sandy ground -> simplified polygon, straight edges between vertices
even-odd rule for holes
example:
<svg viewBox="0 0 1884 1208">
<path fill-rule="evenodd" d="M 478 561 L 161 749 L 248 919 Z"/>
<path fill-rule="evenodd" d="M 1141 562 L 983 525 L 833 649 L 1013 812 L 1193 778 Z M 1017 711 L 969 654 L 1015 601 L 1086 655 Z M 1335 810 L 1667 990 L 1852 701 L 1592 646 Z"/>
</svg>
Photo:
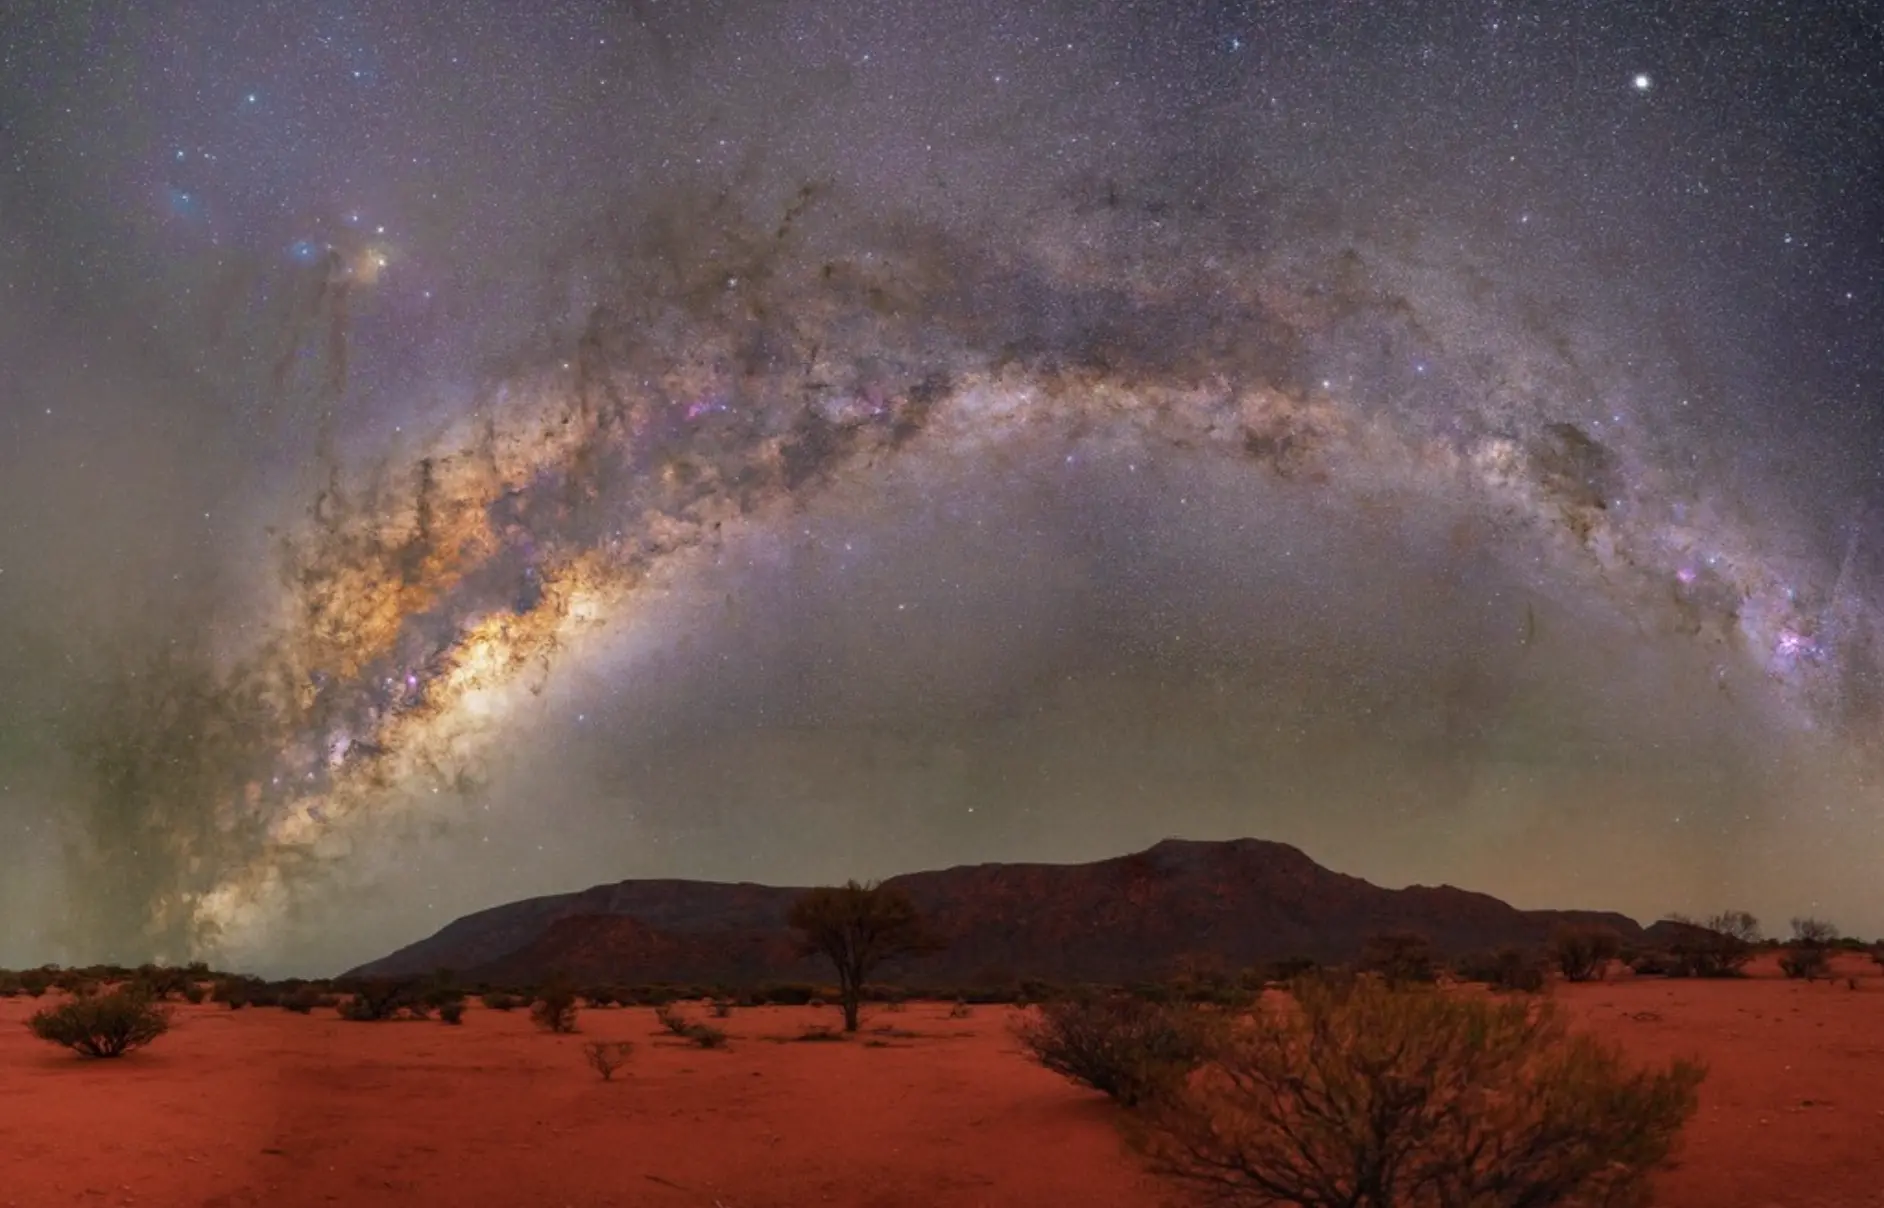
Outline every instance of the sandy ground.
<svg viewBox="0 0 1884 1208">
<path fill-rule="evenodd" d="M 48 1000 L 0 1000 L 0 1205 L 130 1204 L 224 1208 L 260 1205 L 783 1208 L 802 1205 L 1077 1206 L 1150 1208 L 1184 1201 L 1138 1168 L 1117 1139 L 1112 1105 L 1027 1063 L 1008 1036 L 1009 1007 L 979 1007 L 965 1020 L 932 1003 L 870 1013 L 861 1039 L 836 1044 L 787 1041 L 811 1025 L 837 1023 L 833 1009 L 743 1009 L 724 1022 L 734 1038 L 726 1051 L 699 1051 L 659 1035 L 648 1008 L 583 1011 L 579 1036 L 540 1035 L 524 1015 L 472 1008 L 459 1029 L 432 1022 L 346 1023 L 323 1011 L 306 1018 L 269 1008 L 178 1007 L 173 1033 L 119 1062 L 87 1062 L 34 1039 L 19 1022 Z M 1844 1208 L 1884 1204 L 1884 980 L 1868 962 L 1850 962 L 1859 984 L 1800 985 L 1765 976 L 1741 982 L 1618 981 L 1556 990 L 1582 1021 L 1645 1059 L 1697 1054 L 1712 1068 L 1677 1167 L 1660 1178 L 1657 1202 L 1676 1208 Z M 579 1047 L 588 1039 L 633 1040 L 631 1063 L 607 1084 L 586 1067 Z"/>
</svg>

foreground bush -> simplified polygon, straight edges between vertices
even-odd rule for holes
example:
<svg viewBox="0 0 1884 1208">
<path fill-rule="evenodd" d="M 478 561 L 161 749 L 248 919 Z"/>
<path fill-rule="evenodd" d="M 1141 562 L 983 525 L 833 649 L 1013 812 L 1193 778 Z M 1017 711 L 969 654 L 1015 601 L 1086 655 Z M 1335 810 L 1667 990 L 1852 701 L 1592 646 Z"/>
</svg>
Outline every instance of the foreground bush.
<svg viewBox="0 0 1884 1208">
<path fill-rule="evenodd" d="M 26 1023 L 34 1035 L 43 1040 L 67 1047 L 89 1058 L 114 1058 L 149 1043 L 169 1029 L 169 1014 L 140 992 L 122 991 L 75 998 L 61 1005 L 36 1012 Z"/>
<path fill-rule="evenodd" d="M 1129 1107 L 1143 1103 L 1174 1082 L 1180 1081 L 1203 1060 L 1208 1048 L 1203 1016 L 1194 1009 L 1152 1003 L 1132 995 L 1086 995 L 1044 1004 L 1014 1028 L 1019 1043 L 1039 1064 L 1080 1084 L 1103 1093 Z"/>
<path fill-rule="evenodd" d="M 1548 1000 L 1488 1000 L 1424 989 L 1399 989 L 1365 977 L 1346 983 L 1300 982 L 1291 1001 L 1269 1003 L 1219 1036 L 1206 1062 L 1191 1078 L 1167 1084 L 1134 1124 L 1134 1139 L 1162 1172 L 1209 1191 L 1223 1204 L 1441 1208 L 1453 1205 L 1638 1205 L 1647 1198 L 1647 1177 L 1669 1154 L 1680 1129 L 1694 1111 L 1703 1068 L 1687 1061 L 1652 1070 L 1628 1070 L 1616 1048 L 1568 1030 L 1562 1012 Z"/>
</svg>

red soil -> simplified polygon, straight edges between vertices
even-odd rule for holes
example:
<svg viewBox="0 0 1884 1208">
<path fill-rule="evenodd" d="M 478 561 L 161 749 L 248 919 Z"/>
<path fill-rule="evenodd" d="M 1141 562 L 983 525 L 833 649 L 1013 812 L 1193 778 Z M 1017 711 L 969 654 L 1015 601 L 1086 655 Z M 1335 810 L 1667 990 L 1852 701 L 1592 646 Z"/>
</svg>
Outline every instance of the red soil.
<svg viewBox="0 0 1884 1208">
<path fill-rule="evenodd" d="M 836 1024 L 835 1010 L 749 1008 L 722 1022 L 734 1037 L 726 1051 L 699 1051 L 659 1034 L 647 1008 L 583 1011 L 578 1036 L 540 1035 L 524 1015 L 471 1008 L 462 1027 L 412 1022 L 362 1024 L 259 1008 L 179 1007 L 172 1034 L 120 1061 L 86 1061 L 34 1039 L 19 1023 L 42 1002 L 0 999 L 0 1205 L 301 1206 L 455 1205 L 497 1208 L 862 1205 L 1033 1206 L 1048 1204 L 1149 1208 L 1182 1202 L 1122 1150 L 1110 1103 L 1033 1066 L 1014 1050 L 1007 1007 L 981 1007 L 959 1021 L 936 1003 L 869 1012 L 863 1037 L 843 1043 L 788 1043 L 808 1026 Z M 1712 1068 L 1676 1168 L 1660 1177 L 1657 1202 L 1673 1208 L 1743 1208 L 1884 1205 L 1884 981 L 1867 961 L 1840 966 L 1859 982 L 1803 985 L 1764 976 L 1737 982 L 1620 981 L 1555 990 L 1580 1020 L 1647 1061 L 1696 1054 Z M 612 1084 L 599 1081 L 579 1052 L 588 1039 L 632 1039 L 637 1049 Z"/>
</svg>

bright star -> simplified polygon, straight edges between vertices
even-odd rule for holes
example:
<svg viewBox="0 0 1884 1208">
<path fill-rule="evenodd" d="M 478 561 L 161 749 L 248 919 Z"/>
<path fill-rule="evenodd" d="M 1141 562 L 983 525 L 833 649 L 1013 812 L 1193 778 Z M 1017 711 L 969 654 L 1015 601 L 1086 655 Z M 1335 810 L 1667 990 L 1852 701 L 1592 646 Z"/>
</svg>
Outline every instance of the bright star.
<svg viewBox="0 0 1884 1208">
<path fill-rule="evenodd" d="M 1645 93 L 1651 90 L 1653 86 L 1653 78 L 1646 73 L 1637 73 L 1632 80 L 1632 84 L 1636 91 Z"/>
</svg>

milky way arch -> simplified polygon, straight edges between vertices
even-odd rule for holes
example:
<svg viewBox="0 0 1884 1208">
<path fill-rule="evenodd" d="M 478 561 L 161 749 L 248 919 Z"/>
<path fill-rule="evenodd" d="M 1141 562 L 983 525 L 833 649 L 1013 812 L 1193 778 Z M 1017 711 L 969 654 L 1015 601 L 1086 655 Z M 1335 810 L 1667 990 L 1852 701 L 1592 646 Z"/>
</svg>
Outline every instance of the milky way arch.
<svg viewBox="0 0 1884 1208">
<path fill-rule="evenodd" d="M 581 631 L 631 617 L 646 586 L 732 534 L 773 524 L 834 481 L 864 481 L 885 461 L 983 450 L 1153 444 L 1232 462 L 1334 499 L 1407 508 L 1464 499 L 1476 521 L 1458 539 L 1549 565 L 1604 594 L 1639 626 L 1708 648 L 1723 668 L 1757 671 L 1787 723 L 1869 742 L 1879 720 L 1871 686 L 1873 618 L 1852 580 L 1853 555 L 1788 563 L 1771 552 L 1773 525 L 1755 526 L 1697 478 L 1680 425 L 1634 403 L 1643 380 L 1612 373 L 1602 339 L 1550 312 L 1462 252 L 1290 238 L 1285 256 L 1255 224 L 1216 219 L 1221 245 L 1167 255 L 1157 212 L 1105 188 L 1016 251 L 996 255 L 932 227 L 819 220 L 833 208 L 811 187 L 784 203 L 777 221 L 742 223 L 704 206 L 675 208 L 595 238 L 578 333 L 492 388 L 471 417 L 428 456 L 355 474 L 283 542 L 283 583 L 271 638 L 232 674 L 266 718 L 251 743 L 266 753 L 218 790 L 217 826 L 195 838 L 194 873 L 162 892 L 197 944 L 237 942 L 267 920 L 303 870 L 371 820 L 454 795 L 523 700 Z"/>
</svg>

